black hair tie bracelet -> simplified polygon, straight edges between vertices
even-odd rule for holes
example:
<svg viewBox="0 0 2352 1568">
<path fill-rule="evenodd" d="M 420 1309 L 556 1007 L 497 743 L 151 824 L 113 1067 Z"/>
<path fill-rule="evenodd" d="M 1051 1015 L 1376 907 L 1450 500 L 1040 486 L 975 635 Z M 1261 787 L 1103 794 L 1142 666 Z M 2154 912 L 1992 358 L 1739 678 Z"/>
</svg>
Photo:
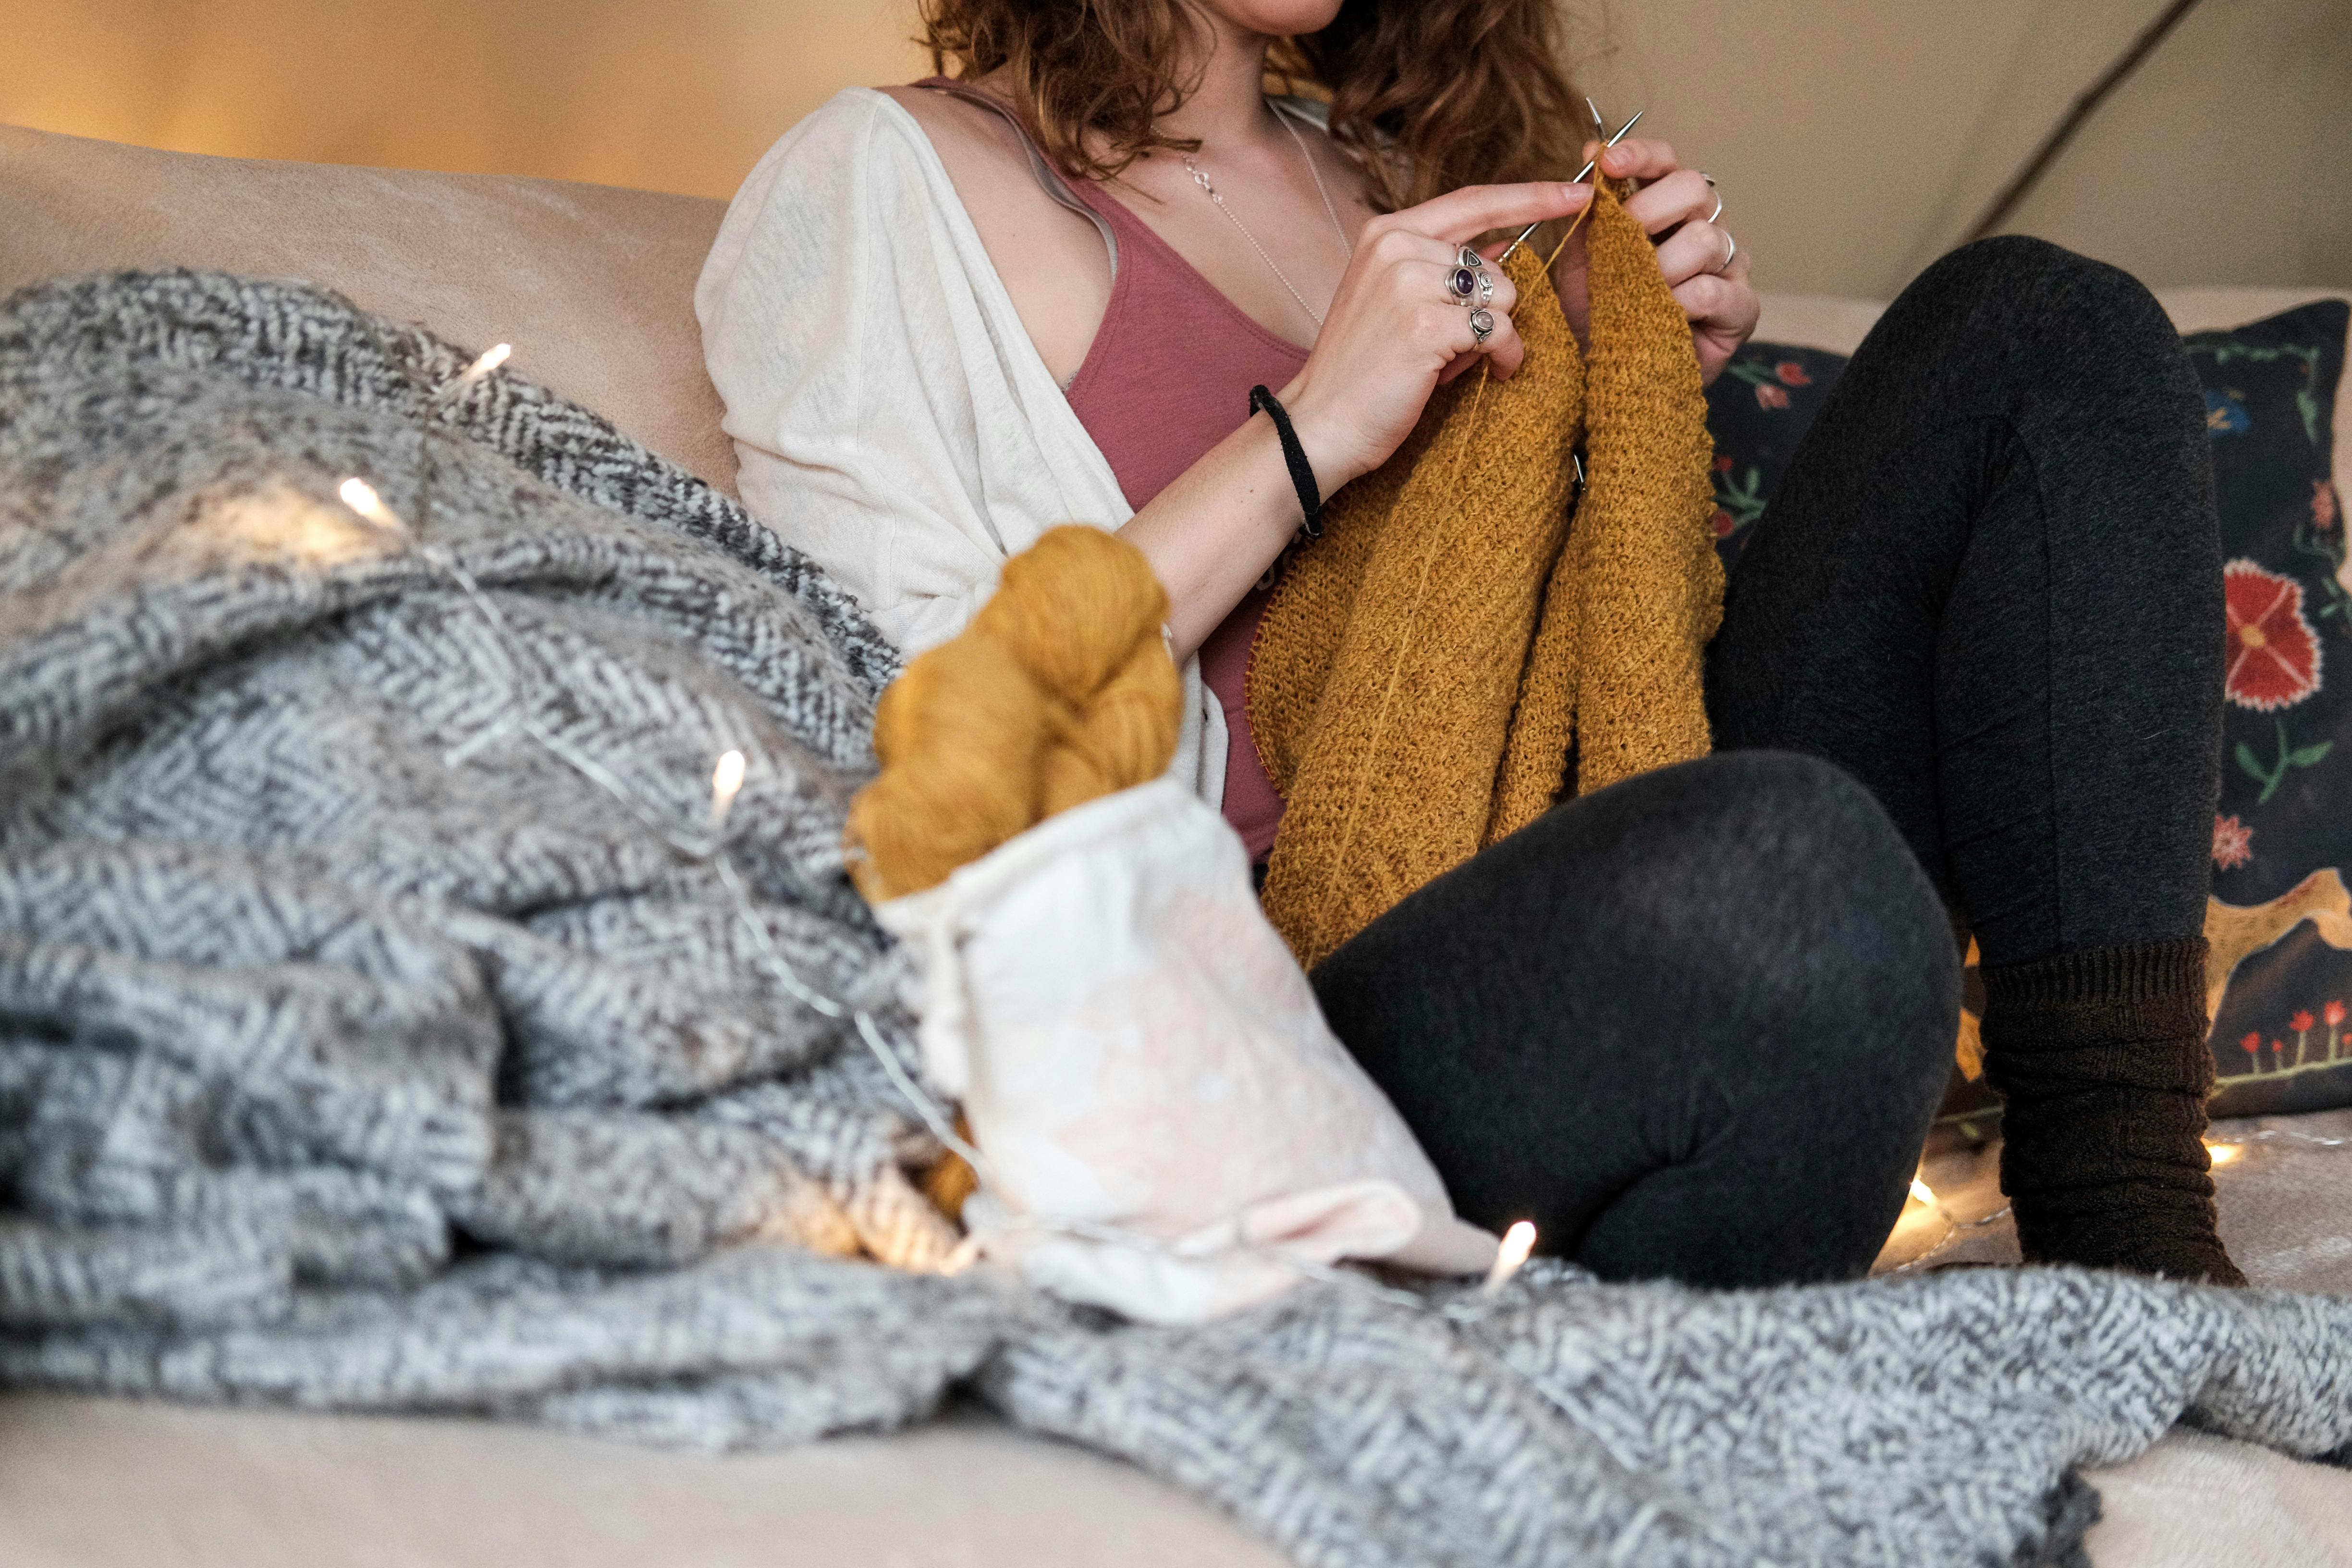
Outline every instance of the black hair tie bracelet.
<svg viewBox="0 0 2352 1568">
<path fill-rule="evenodd" d="M 1262 410 L 1269 416 L 1276 430 L 1286 463 L 1303 511 L 1301 531 L 1307 540 L 1320 540 L 1323 531 L 1320 521 L 1321 499 L 1317 479 L 1285 407 L 1265 385 L 1260 384 L 1250 389 L 1249 401 L 1252 416 Z"/>
</svg>

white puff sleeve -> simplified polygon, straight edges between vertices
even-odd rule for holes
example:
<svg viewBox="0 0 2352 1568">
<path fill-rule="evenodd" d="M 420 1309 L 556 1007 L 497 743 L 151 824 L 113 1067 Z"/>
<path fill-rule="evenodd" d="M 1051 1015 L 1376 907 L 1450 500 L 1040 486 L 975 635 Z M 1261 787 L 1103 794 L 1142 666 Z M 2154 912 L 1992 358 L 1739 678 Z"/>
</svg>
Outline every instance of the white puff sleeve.
<svg viewBox="0 0 2352 1568">
<path fill-rule="evenodd" d="M 759 162 L 732 203 L 695 290 L 708 366 L 740 459 L 739 493 L 751 515 L 822 565 L 861 601 L 887 637 L 910 654 L 953 637 L 992 589 L 1003 562 L 1065 521 L 1116 530 L 1131 513 L 1114 475 L 1035 351 L 934 150 L 913 118 L 885 93 L 852 88 L 802 121 Z M 1190 661 L 1186 668 L 1187 710 L 1175 772 L 1213 804 L 1222 796 L 1225 746 L 1223 713 Z"/>
</svg>

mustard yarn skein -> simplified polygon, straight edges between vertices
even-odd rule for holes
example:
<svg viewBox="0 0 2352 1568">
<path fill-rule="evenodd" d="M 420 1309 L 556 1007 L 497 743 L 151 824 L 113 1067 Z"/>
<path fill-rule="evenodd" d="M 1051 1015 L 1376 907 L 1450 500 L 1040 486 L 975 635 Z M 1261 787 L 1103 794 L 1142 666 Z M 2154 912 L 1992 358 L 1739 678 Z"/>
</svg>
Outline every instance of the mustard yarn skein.
<svg viewBox="0 0 2352 1568">
<path fill-rule="evenodd" d="M 1134 547 L 1098 529 L 1068 524 L 1051 531 L 1003 568 L 997 590 L 960 637 L 913 659 L 877 704 L 874 741 L 881 773 L 852 800 L 846 832 L 854 883 L 871 903 L 921 891 L 1052 815 L 1163 774 L 1173 757 L 1181 720 L 1182 685 L 1161 635 L 1169 603 L 1147 561 Z"/>
</svg>

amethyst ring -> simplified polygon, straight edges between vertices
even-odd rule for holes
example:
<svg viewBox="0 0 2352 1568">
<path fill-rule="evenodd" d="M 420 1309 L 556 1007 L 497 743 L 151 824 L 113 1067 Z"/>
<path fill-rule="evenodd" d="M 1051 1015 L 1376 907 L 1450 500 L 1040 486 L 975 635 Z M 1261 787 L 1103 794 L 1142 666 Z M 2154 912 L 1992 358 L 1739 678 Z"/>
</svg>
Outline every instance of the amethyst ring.
<svg viewBox="0 0 2352 1568">
<path fill-rule="evenodd" d="M 1474 247 L 1465 245 L 1457 252 L 1457 264 L 1447 279 L 1447 289 L 1452 302 L 1467 307 L 1471 305 L 1474 296 L 1478 306 L 1483 307 L 1491 302 L 1495 292 L 1494 281 L 1484 259 Z"/>
</svg>

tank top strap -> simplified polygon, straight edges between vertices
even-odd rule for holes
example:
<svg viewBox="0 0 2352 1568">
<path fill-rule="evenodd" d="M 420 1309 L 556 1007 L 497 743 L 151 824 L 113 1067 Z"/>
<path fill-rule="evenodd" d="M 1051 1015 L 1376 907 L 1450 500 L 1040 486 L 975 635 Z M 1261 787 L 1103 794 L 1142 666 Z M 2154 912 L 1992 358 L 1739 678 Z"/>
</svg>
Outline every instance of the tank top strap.
<svg viewBox="0 0 2352 1568">
<path fill-rule="evenodd" d="M 918 88 L 941 92 L 990 110 L 1007 121 L 1020 139 L 1037 184 L 1056 203 L 1093 222 L 1107 247 L 1113 280 L 1118 279 L 1121 261 L 1118 204 L 1108 204 L 1109 211 L 1074 187 L 1055 166 L 1026 125 L 1013 110 L 995 96 L 943 76 L 933 76 L 910 84 Z"/>
</svg>

